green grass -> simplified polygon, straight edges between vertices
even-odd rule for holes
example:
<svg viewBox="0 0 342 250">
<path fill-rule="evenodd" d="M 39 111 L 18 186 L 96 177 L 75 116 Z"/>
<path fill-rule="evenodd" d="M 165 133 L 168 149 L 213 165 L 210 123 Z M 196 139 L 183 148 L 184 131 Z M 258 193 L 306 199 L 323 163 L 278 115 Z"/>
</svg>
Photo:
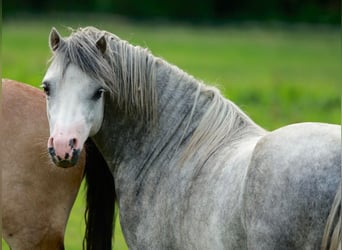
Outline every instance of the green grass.
<svg viewBox="0 0 342 250">
<path fill-rule="evenodd" d="M 326 27 L 305 27 L 301 26 L 285 27 L 230 25 L 219 27 L 197 27 L 165 24 L 137 23 L 108 18 L 97 18 L 71 19 L 55 17 L 54 18 L 7 21 L 3 22 L 2 53 L 2 65 L 3 77 L 15 79 L 38 87 L 47 67 L 47 62 L 50 55 L 47 40 L 51 26 L 56 26 L 64 36 L 69 33 L 65 27 L 69 26 L 74 27 L 92 25 L 108 30 L 133 43 L 149 48 L 153 53 L 175 64 L 195 77 L 220 88 L 224 95 L 233 101 L 239 106 L 259 124 L 269 130 L 291 123 L 309 121 L 340 123 L 341 119 L 340 103 L 341 87 L 340 35 L 338 29 Z M 84 194 L 81 190 L 72 212 L 66 233 L 66 249 L 80 249 L 84 229 L 83 218 L 84 203 L 83 202 Z M 125 249 L 124 241 L 117 226 L 115 249 Z"/>
</svg>

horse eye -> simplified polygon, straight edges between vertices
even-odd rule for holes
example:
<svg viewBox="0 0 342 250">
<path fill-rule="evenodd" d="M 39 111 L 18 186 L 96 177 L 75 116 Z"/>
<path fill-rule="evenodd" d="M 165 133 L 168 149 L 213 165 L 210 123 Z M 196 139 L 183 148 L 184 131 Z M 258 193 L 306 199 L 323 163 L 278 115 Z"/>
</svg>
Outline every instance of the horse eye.
<svg viewBox="0 0 342 250">
<path fill-rule="evenodd" d="M 103 88 L 99 88 L 94 94 L 92 98 L 92 100 L 96 101 L 96 100 L 100 99 L 105 91 L 105 89 Z"/>
<path fill-rule="evenodd" d="M 41 86 L 46 95 L 49 96 L 50 94 L 50 87 L 48 83 L 44 82 Z"/>
</svg>

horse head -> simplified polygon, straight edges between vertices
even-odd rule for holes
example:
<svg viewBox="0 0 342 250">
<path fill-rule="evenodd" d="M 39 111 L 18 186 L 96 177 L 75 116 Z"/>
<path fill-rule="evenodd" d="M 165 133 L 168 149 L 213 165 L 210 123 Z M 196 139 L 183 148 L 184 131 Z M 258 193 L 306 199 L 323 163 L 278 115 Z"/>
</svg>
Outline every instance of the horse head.
<svg viewBox="0 0 342 250">
<path fill-rule="evenodd" d="M 104 94 L 105 90 L 102 83 L 98 79 L 94 79 L 85 72 L 87 69 L 82 69 L 69 58 L 75 56 L 70 49 L 66 41 L 60 35 L 57 30 L 52 28 L 49 38 L 49 44 L 53 54 L 53 59 L 43 79 L 42 87 L 46 95 L 47 105 L 47 111 L 50 129 L 50 137 L 48 141 L 48 151 L 53 161 L 57 166 L 65 168 L 73 166 L 77 163 L 80 153 L 87 138 L 96 134 L 99 130 L 102 124 L 104 108 Z M 100 56 L 105 53 L 106 47 L 106 41 L 102 35 L 86 48 L 80 44 L 75 48 L 80 49 L 90 50 Z"/>
</svg>

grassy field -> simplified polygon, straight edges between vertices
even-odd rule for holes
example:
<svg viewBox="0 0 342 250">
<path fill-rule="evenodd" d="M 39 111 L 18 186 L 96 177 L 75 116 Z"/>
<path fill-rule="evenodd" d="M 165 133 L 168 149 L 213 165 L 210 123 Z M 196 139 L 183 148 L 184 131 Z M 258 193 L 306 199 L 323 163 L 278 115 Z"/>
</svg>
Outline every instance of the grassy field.
<svg viewBox="0 0 342 250">
<path fill-rule="evenodd" d="M 112 32 L 134 44 L 150 48 L 154 55 L 160 56 L 207 83 L 217 86 L 227 98 L 231 99 L 259 124 L 270 130 L 291 123 L 309 121 L 341 123 L 341 68 L 340 35 L 339 30 L 330 27 L 288 26 L 229 25 L 217 27 L 204 27 L 174 24 L 139 23 L 116 19 L 94 17 L 70 19 L 62 17 L 22 20 L 5 20 L 2 27 L 2 67 L 3 77 L 15 79 L 38 87 L 45 72 L 50 54 L 47 41 L 51 26 L 55 26 L 64 35 L 68 35 L 67 27 L 75 27 L 93 25 Z M 81 190 L 72 212 L 66 234 L 66 249 L 80 249 L 84 229 L 83 218 L 84 203 L 83 202 L 84 194 Z M 117 228 L 115 238 L 115 249 L 126 249 L 119 226 Z"/>
</svg>

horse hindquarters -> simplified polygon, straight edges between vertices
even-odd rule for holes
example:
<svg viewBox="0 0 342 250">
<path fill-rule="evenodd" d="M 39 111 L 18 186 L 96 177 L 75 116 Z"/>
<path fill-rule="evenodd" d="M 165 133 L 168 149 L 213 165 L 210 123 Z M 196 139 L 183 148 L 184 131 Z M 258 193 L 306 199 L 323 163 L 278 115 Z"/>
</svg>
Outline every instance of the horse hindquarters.
<svg viewBox="0 0 342 250">
<path fill-rule="evenodd" d="M 317 124 L 299 124 L 282 128 L 271 133 L 260 140 L 256 146 L 248 172 L 244 195 L 245 215 L 245 221 L 248 244 L 248 249 L 320 249 L 324 227 L 340 180 L 341 169 L 340 140 L 340 126 Z"/>
</svg>

